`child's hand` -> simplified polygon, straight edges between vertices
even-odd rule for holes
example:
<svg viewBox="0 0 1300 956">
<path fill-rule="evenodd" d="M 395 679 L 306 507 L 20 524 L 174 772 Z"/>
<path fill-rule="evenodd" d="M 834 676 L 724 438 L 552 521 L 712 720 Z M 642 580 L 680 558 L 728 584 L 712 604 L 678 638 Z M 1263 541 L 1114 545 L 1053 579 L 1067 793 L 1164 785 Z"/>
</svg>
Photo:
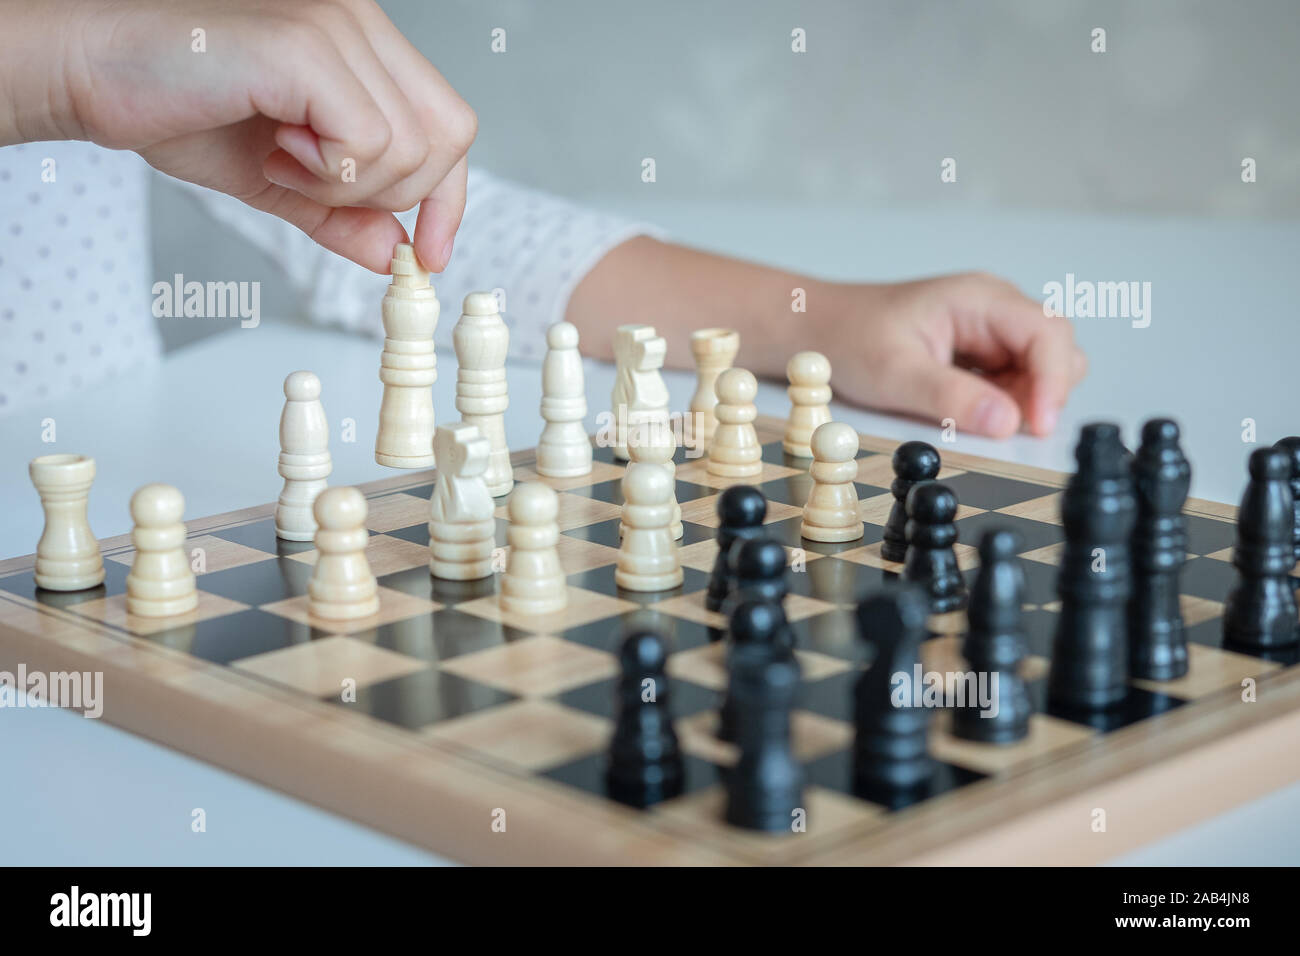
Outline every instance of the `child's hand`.
<svg viewBox="0 0 1300 956">
<path fill-rule="evenodd" d="M 467 151 L 477 132 L 474 112 L 370 0 L 188 2 L 184 0 L 139 0 L 109 3 L 55 0 L 0 5 L 11 40 L 0 44 L 10 104 L 0 103 L 0 143 L 22 139 L 76 138 L 136 151 L 162 172 L 227 193 L 295 224 L 324 246 L 377 272 L 386 273 L 392 249 L 406 234 L 392 213 L 422 204 L 413 242 L 424 265 L 438 272 L 446 266 L 464 207 Z"/>
<path fill-rule="evenodd" d="M 808 309 L 820 329 L 816 337 L 823 344 L 806 347 L 823 350 L 831 357 L 836 397 L 885 410 L 911 413 L 936 421 L 952 418 L 959 430 L 999 438 L 1012 436 L 1024 423 L 1032 434 L 1049 435 L 1070 392 L 1087 371 L 1087 359 L 1074 342 L 1072 325 L 1060 316 L 1045 316 L 1041 304 L 1025 297 L 1009 282 L 985 274 L 963 274 L 896 284 L 831 286 L 824 294 L 832 296 L 830 311 Z"/>
</svg>

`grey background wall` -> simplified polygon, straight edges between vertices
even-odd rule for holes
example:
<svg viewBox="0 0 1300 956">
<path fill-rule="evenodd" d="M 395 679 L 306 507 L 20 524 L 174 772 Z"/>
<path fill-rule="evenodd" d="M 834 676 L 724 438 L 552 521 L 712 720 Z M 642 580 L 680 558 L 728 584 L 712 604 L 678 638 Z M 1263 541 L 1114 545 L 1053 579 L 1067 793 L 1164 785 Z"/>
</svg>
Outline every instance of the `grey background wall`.
<svg viewBox="0 0 1300 956">
<path fill-rule="evenodd" d="M 772 202 L 862 211 L 936 207 L 970 212 L 1016 210 L 1081 212 L 1116 217 L 1300 218 L 1300 3 L 1288 0 L 1120 2 L 881 0 L 744 0 L 627 2 L 604 0 L 384 0 L 383 9 L 478 111 L 481 130 L 470 160 L 517 180 L 589 202 L 652 216 L 656 202 L 680 205 L 705 198 L 747 205 Z M 155 271 L 261 279 L 265 314 L 293 314 L 296 306 L 273 268 L 204 219 L 191 200 L 161 182 L 154 190 Z M 166 323 L 172 347 L 208 331 L 199 323 Z M 939 165 L 946 156 L 957 160 L 957 183 L 940 183 Z M 654 157 L 657 179 L 652 188 L 641 181 L 641 162 Z M 1242 158 L 1257 160 L 1257 182 L 1241 183 Z M 806 31 L 806 53 L 791 52 L 791 30 Z M 1092 53 L 1092 30 L 1106 30 L 1106 53 Z M 506 52 L 492 53 L 492 30 L 504 29 Z M 689 241 L 692 224 L 678 213 L 673 227 Z"/>
</svg>

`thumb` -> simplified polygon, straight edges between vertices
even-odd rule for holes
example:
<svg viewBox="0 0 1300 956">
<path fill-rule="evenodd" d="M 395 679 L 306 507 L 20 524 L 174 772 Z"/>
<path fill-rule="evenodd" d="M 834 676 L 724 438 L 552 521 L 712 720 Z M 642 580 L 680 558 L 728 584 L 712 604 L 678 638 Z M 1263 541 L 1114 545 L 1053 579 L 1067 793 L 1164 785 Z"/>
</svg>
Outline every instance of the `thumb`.
<svg viewBox="0 0 1300 956">
<path fill-rule="evenodd" d="M 959 430 L 995 438 L 1007 438 L 1016 433 L 1021 423 L 1021 413 L 1017 404 L 1009 394 L 982 376 L 956 367 L 934 363 L 906 366 L 899 374 L 900 391 L 895 393 L 894 404 L 940 422 L 952 418 Z"/>
</svg>

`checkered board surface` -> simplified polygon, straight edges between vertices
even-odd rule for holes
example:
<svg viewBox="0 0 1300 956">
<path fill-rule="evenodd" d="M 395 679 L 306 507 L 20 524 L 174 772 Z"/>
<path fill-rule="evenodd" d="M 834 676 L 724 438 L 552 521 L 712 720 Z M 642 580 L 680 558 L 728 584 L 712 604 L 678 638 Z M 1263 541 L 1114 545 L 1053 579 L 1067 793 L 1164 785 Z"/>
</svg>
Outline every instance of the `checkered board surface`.
<svg viewBox="0 0 1300 956">
<path fill-rule="evenodd" d="M 1232 508 L 1189 504 L 1189 558 L 1182 577 L 1182 604 L 1192 650 L 1189 676 L 1163 684 L 1135 681 L 1123 705 L 1090 723 L 1050 712 L 1044 689 L 1058 606 L 1054 582 L 1062 541 L 1058 504 L 1064 476 L 950 454 L 940 477 L 960 499 L 958 560 L 969 580 L 976 571 L 975 541 L 989 528 L 1006 526 L 1019 534 L 1027 586 L 1024 621 L 1031 650 L 1023 668 L 1037 709 L 1027 741 L 1002 747 L 964 742 L 949 734 L 946 714 L 935 715 L 931 747 L 941 766 L 929 794 L 912 806 L 885 807 L 856 797 L 851 788 L 851 688 L 872 651 L 853 626 L 854 603 L 900 571 L 879 554 L 888 509 L 892 443 L 864 437 L 856 481 L 866 530 L 862 540 L 839 545 L 802 541 L 799 530 L 809 463 L 784 456 L 775 422 L 764 421 L 763 473 L 754 483 L 768 498 L 767 530 L 803 559 L 786 606 L 797 636 L 804 683 L 793 723 L 794 748 L 807 769 L 808 831 L 775 837 L 746 833 L 722 824 L 723 776 L 737 752 L 713 735 L 724 679 L 723 617 L 705 610 L 704 595 L 715 554 L 716 495 L 728 484 L 679 451 L 677 492 L 684 520 L 682 588 L 652 595 L 621 592 L 614 583 L 623 468 L 602 448 L 590 476 L 546 481 L 559 492 L 560 559 L 568 575 L 569 607 L 549 618 L 526 618 L 499 609 L 497 576 L 474 582 L 437 581 L 428 572 L 429 473 L 402 475 L 369 488 L 368 559 L 380 585 L 381 611 L 367 621 L 331 622 L 310 618 L 305 592 L 316 554 L 313 546 L 276 540 L 270 507 L 189 523 L 189 548 L 204 551 L 198 610 L 180 618 L 147 620 L 127 615 L 123 590 L 132 555 L 128 539 L 104 543 L 107 581 L 97 590 L 56 594 L 35 589 L 30 558 L 0 578 L 0 664 L 104 670 L 106 718 L 434 849 L 468 861 L 780 863 L 897 860 L 993 831 L 1090 783 L 1113 783 L 1126 775 L 1248 727 L 1237 716 L 1243 678 L 1294 684 L 1296 656 L 1271 659 L 1221 649 L 1222 602 L 1231 584 Z M 687 769 L 685 793 L 648 811 L 622 807 L 604 796 L 605 752 L 612 728 L 617 645 L 632 627 L 652 627 L 668 639 L 671 703 Z M 959 650 L 964 613 L 933 617 L 922 657 L 927 670 L 965 670 Z M 515 455 L 517 481 L 538 480 L 528 452 Z M 498 543 L 506 545 L 506 498 L 497 509 Z"/>
</svg>

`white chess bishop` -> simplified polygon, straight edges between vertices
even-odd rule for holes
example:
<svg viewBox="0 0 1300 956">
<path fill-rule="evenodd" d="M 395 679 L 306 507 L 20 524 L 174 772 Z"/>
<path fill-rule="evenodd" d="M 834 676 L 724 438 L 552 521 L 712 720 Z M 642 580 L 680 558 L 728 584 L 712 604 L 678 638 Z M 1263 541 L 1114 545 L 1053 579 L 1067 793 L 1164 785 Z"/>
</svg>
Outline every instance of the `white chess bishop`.
<svg viewBox="0 0 1300 956">
<path fill-rule="evenodd" d="M 446 580 L 477 580 L 488 576 L 493 572 L 492 559 L 495 543 L 494 502 L 488 490 L 485 479 L 491 447 L 475 426 L 461 422 L 450 426 L 439 426 L 435 431 L 434 448 L 438 464 L 428 526 L 431 552 L 430 570 L 435 577 Z"/>
<path fill-rule="evenodd" d="M 582 360 L 578 350 L 579 336 L 577 328 L 568 322 L 560 322 L 550 327 L 547 333 L 548 349 L 542 372 L 541 417 L 546 421 L 536 451 L 536 472 L 543 477 L 575 477 L 590 474 L 593 466 L 593 449 L 583 425 L 587 410 Z"/>
<path fill-rule="evenodd" d="M 35 580 L 38 587 L 49 590 L 74 591 L 96 587 L 104 581 L 105 572 L 97 541 L 92 532 L 87 518 L 88 494 L 96 473 L 94 458 L 73 454 L 56 454 L 38 457 L 29 463 L 29 475 L 38 492 L 44 512 L 45 524 L 36 549 Z"/>
<path fill-rule="evenodd" d="M 614 346 L 616 366 L 615 381 L 611 401 L 611 411 L 615 418 L 614 456 L 624 461 L 630 458 L 627 445 L 629 430 L 639 424 L 649 422 L 669 423 L 669 395 L 660 372 L 666 356 L 666 340 L 659 336 L 653 327 L 645 325 L 625 325 L 617 329 Z"/>
<path fill-rule="evenodd" d="M 364 495 L 354 487 L 338 487 L 325 490 L 315 499 L 314 512 L 318 527 L 315 537 L 318 558 L 308 585 L 309 612 L 312 616 L 332 620 L 348 620 L 372 616 L 379 611 L 378 585 L 364 552 L 370 538 L 365 525 L 368 509 Z"/>
<path fill-rule="evenodd" d="M 432 388 L 437 376 L 434 338 L 440 307 L 426 269 L 418 261 L 410 243 L 398 243 L 391 261 L 392 280 L 382 302 L 382 318 L 386 336 L 379 375 L 384 386 L 374 458 L 381 465 L 399 468 L 427 468 L 433 466 L 432 439 L 434 428 Z"/>
<path fill-rule="evenodd" d="M 829 360 L 821 353 L 806 351 L 795 354 L 787 363 L 788 393 L 791 400 L 791 407 L 783 439 L 783 449 L 789 455 L 806 458 L 813 457 L 810 442 L 813 432 L 821 425 L 831 420 L 829 404 L 833 395 L 830 386 L 831 368 Z"/>
<path fill-rule="evenodd" d="M 567 606 L 567 588 L 564 572 L 558 556 L 558 499 L 554 490 L 539 483 L 523 483 L 516 487 L 508 505 L 510 524 L 508 535 L 511 548 L 501 586 L 500 603 L 503 610 L 521 615 L 540 616 L 559 612 Z"/>
<path fill-rule="evenodd" d="M 706 469 L 709 475 L 731 478 L 751 478 L 762 474 L 762 451 L 753 422 L 758 414 L 754 403 L 757 393 L 757 381 L 751 372 L 737 367 L 725 371 L 718 377 L 715 387 L 717 402 L 715 413 L 718 424 L 710 445 Z"/>
<path fill-rule="evenodd" d="M 485 478 L 489 491 L 494 498 L 510 493 L 514 480 L 504 426 L 504 415 L 509 403 L 505 365 L 509 344 L 509 332 L 499 313 L 496 297 L 490 292 L 474 292 L 465 296 L 462 315 L 453 331 L 453 343 L 458 362 L 456 390 L 456 407 L 465 422 L 476 426 L 489 443 L 491 450 Z"/>
<path fill-rule="evenodd" d="M 283 388 L 286 399 L 280 421 L 279 434 L 281 450 L 277 470 L 284 479 L 284 485 L 278 500 L 274 518 L 277 538 L 293 541 L 312 541 L 317 525 L 312 511 L 316 497 L 327 487 L 327 479 L 332 471 L 332 460 L 328 448 L 328 425 L 320 398 L 321 386 L 319 378 L 311 371 L 295 371 L 286 378 Z"/>
<path fill-rule="evenodd" d="M 818 427 L 811 437 L 811 450 L 814 460 L 809 469 L 813 484 L 803 511 L 801 537 L 820 542 L 843 542 L 856 540 L 863 536 L 864 528 L 854 481 L 857 475 L 858 434 L 846 423 L 828 422 Z"/>
<path fill-rule="evenodd" d="M 132 540 L 135 550 L 133 562 L 126 581 L 126 604 L 128 613 L 141 617 L 165 617 L 187 613 L 197 608 L 198 598 L 195 576 L 184 548 L 186 530 L 183 522 L 184 498 L 178 489 L 164 484 L 149 484 L 137 490 L 130 500 L 130 511 L 133 521 Z"/>
</svg>

